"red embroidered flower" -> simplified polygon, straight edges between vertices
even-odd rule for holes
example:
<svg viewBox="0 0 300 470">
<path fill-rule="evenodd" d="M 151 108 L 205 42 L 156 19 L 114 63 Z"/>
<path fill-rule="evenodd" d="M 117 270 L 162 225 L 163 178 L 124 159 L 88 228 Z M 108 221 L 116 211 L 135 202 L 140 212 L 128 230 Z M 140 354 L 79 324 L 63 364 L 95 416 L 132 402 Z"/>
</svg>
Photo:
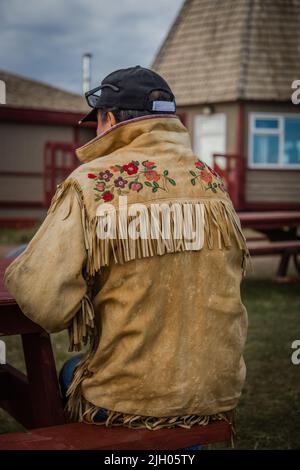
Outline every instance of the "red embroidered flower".
<svg viewBox="0 0 300 470">
<path fill-rule="evenodd" d="M 148 181 L 157 181 L 161 178 L 160 177 L 156 171 L 154 170 L 150 171 L 145 172 L 145 176 Z"/>
<path fill-rule="evenodd" d="M 144 161 L 142 163 L 145 167 L 150 169 L 154 167 L 155 166 L 155 162 L 152 162 L 148 160 Z"/>
<path fill-rule="evenodd" d="M 207 164 L 207 167 L 212 174 L 216 177 L 220 178 L 217 172 L 209 166 Z"/>
<path fill-rule="evenodd" d="M 133 162 L 130 163 L 126 165 L 122 165 L 124 166 L 121 168 L 125 169 L 123 170 L 126 171 L 128 175 L 136 174 L 138 171 L 138 166 Z"/>
<path fill-rule="evenodd" d="M 195 161 L 195 166 L 200 169 L 204 169 L 205 168 L 205 164 L 203 162 L 199 161 L 198 161 L 196 163 Z"/>
<path fill-rule="evenodd" d="M 200 174 L 200 178 L 207 183 L 211 182 L 212 181 L 212 177 L 210 173 L 205 171 L 201 171 Z"/>
<path fill-rule="evenodd" d="M 103 196 L 104 201 L 108 202 L 112 200 L 114 198 L 113 194 L 109 191 L 107 191 L 103 194 L 102 198 Z"/>
<path fill-rule="evenodd" d="M 97 175 L 96 175 L 92 173 L 88 173 L 87 177 L 88 175 L 88 178 L 93 179 L 97 178 Z"/>
</svg>

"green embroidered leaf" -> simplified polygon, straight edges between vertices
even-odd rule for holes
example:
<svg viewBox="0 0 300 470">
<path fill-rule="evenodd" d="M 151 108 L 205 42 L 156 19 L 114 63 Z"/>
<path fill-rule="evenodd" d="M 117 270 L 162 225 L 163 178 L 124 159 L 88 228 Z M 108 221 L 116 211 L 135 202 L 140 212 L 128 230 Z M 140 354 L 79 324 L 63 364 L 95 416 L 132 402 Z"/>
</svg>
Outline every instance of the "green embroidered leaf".
<svg viewBox="0 0 300 470">
<path fill-rule="evenodd" d="M 120 173 L 123 173 L 125 170 L 122 168 L 120 168 Z"/>
<path fill-rule="evenodd" d="M 193 179 L 191 179 L 192 186 L 193 185 L 197 184 L 196 183 L 196 181 L 194 177 Z"/>
<path fill-rule="evenodd" d="M 157 182 L 155 181 L 154 180 L 153 185 L 154 187 L 158 188 L 159 186 Z"/>
<path fill-rule="evenodd" d="M 208 184 L 208 188 L 212 188 L 212 183 L 210 181 Z"/>
<path fill-rule="evenodd" d="M 137 167 L 139 165 L 139 161 L 135 161 L 133 162 Z"/>
<path fill-rule="evenodd" d="M 168 180 L 171 184 L 175 186 L 176 184 L 175 180 L 170 178 L 168 178 Z"/>
<path fill-rule="evenodd" d="M 146 181 L 144 184 L 149 187 L 152 187 L 152 184 L 150 182 Z"/>
<path fill-rule="evenodd" d="M 217 193 L 217 190 L 215 188 L 211 188 L 214 193 Z"/>
<path fill-rule="evenodd" d="M 159 187 L 153 187 L 152 190 L 152 192 L 157 192 L 158 188 Z"/>
<path fill-rule="evenodd" d="M 190 171 L 191 175 L 193 176 L 197 176 L 196 172 L 195 172 L 191 170 Z"/>
<path fill-rule="evenodd" d="M 163 173 L 164 176 L 167 176 L 168 174 L 168 170 L 164 170 Z"/>
</svg>

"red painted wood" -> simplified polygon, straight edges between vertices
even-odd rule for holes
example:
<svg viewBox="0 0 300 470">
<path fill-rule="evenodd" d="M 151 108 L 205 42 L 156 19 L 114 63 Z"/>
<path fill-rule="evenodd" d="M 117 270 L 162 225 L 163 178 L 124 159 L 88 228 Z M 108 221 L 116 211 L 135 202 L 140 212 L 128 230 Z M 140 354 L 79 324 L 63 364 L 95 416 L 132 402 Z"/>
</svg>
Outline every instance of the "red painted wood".
<svg viewBox="0 0 300 470">
<path fill-rule="evenodd" d="M 238 212 L 239 217 L 243 228 L 264 229 L 274 229 L 286 227 L 292 228 L 300 225 L 300 211 L 282 211 L 266 212 L 260 211 L 262 212 Z"/>
<path fill-rule="evenodd" d="M 1 200 L 0 203 L 0 208 L 17 208 L 15 209 L 22 208 L 30 208 L 34 209 L 43 208 L 44 206 L 42 201 L 20 201 L 22 200 L 14 201 L 6 201 Z"/>
<path fill-rule="evenodd" d="M 45 206 L 49 206 L 58 184 L 66 178 L 79 164 L 78 160 L 75 153 L 76 148 L 80 145 L 78 142 L 71 143 L 61 142 L 46 142 L 44 149 L 44 202 Z"/>
<path fill-rule="evenodd" d="M 256 242 L 249 242 L 248 246 L 251 256 L 261 256 L 275 254 L 292 253 L 296 253 L 300 252 L 300 241 L 286 241 L 284 242 L 274 242 L 266 244 L 259 244 Z"/>
<path fill-rule="evenodd" d="M 300 202 L 287 203 L 275 202 L 271 203 L 261 202 L 257 202 L 253 203 L 245 203 L 243 210 L 256 211 L 273 211 L 284 210 L 289 211 L 296 210 L 300 210 Z"/>
<path fill-rule="evenodd" d="M 7 228 L 17 229 L 32 228 L 38 223 L 38 219 L 30 218 L 22 218 L 24 217 L 18 218 L 12 218 L 0 217 L 0 229 Z"/>
<path fill-rule="evenodd" d="M 21 311 L 12 295 L 8 292 L 4 284 L 3 278 L 5 270 L 12 260 L 3 258 L 0 262 L 0 335 L 8 335 L 21 334 L 25 361 L 27 370 L 28 390 L 27 397 L 21 403 L 21 397 L 16 401 L 13 394 L 17 390 L 22 390 L 23 383 L 20 376 L 18 380 L 16 378 L 17 371 L 14 375 L 16 379 L 12 382 L 11 374 L 7 374 L 8 386 L 12 391 L 11 396 L 0 403 L 1 406 L 27 427 L 30 428 L 60 424 L 64 423 L 65 419 L 59 389 L 54 358 L 49 335 L 39 326 L 26 317 Z"/>
<path fill-rule="evenodd" d="M 19 108 L 13 108 L 5 106 L 0 106 L 0 121 L 9 122 L 20 122 L 30 124 L 36 124 L 59 125 L 76 126 L 83 115 L 82 113 L 65 112 L 44 110 L 27 109 Z"/>
<path fill-rule="evenodd" d="M 0 177 L 41 177 L 43 176 L 43 172 L 26 171 L 0 171 Z"/>
<path fill-rule="evenodd" d="M 44 429 L 38 429 L 29 433 L 20 433 L 8 434 L 0 436 L 0 450 L 73 450 L 175 450 L 199 444 L 207 444 L 219 442 L 226 442 L 230 441 L 232 432 L 231 427 L 226 421 L 220 421 L 203 426 L 194 426 L 189 429 L 180 428 L 164 429 L 153 431 L 145 429 L 138 429 L 134 430 L 119 426 L 108 428 L 105 426 L 98 426 L 79 423 L 72 423 L 61 426 L 56 426 Z"/>
<path fill-rule="evenodd" d="M 62 401 L 60 394 L 54 358 L 49 335 L 45 332 L 37 334 L 22 334 L 22 339 L 24 355 L 26 365 L 30 398 L 31 401 L 34 405 L 32 412 L 32 427 L 50 426 L 56 424 L 61 424 L 65 423 L 65 419 Z"/>
</svg>

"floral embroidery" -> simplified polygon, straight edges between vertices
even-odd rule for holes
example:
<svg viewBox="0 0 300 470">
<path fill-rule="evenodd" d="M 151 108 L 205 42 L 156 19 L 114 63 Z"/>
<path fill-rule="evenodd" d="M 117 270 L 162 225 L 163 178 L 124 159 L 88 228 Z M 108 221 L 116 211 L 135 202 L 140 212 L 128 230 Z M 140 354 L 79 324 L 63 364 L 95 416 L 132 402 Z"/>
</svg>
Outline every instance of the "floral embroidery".
<svg viewBox="0 0 300 470">
<path fill-rule="evenodd" d="M 195 163 L 196 171 L 190 169 L 190 174 L 194 177 L 190 180 L 192 185 L 196 185 L 196 180 L 198 179 L 204 184 L 205 190 L 210 190 L 215 193 L 216 193 L 219 188 L 223 192 L 227 192 L 225 187 L 221 178 L 215 170 L 205 163 L 198 159 Z"/>
<path fill-rule="evenodd" d="M 103 200 L 107 202 L 111 201 L 117 192 L 118 195 L 125 195 L 132 191 L 139 192 L 146 187 L 152 190 L 152 192 L 163 191 L 168 191 L 168 184 L 175 186 L 176 184 L 175 180 L 169 177 L 169 171 L 166 169 L 161 173 L 156 170 L 157 167 L 154 161 L 145 160 L 141 163 L 138 161 L 132 161 L 124 165 L 118 164 L 112 165 L 109 170 L 102 171 L 98 174 L 88 173 L 87 177 L 95 181 L 95 185 L 93 189 L 96 191 L 95 198 L 96 201 Z"/>
</svg>

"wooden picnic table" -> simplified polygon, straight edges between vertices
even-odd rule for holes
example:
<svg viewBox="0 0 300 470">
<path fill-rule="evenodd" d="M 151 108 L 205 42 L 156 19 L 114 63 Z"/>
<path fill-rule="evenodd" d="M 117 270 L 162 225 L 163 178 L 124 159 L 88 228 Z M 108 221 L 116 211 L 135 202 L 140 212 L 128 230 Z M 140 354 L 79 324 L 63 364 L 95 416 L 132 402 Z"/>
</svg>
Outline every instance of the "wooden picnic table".
<svg viewBox="0 0 300 470">
<path fill-rule="evenodd" d="M 27 375 L 9 364 L 0 365 L 0 406 L 28 429 L 61 424 L 65 423 L 65 419 L 62 402 L 60 395 L 54 357 L 49 334 L 25 316 L 10 293 L 5 288 L 3 280 L 5 270 L 12 260 L 3 258 L 0 262 L 0 336 L 21 335 Z M 5 352 L 9 355 L 9 351 Z"/>
<path fill-rule="evenodd" d="M 300 211 L 262 211 L 258 212 L 239 212 L 238 214 L 243 228 L 251 228 L 255 230 L 262 231 L 268 231 L 292 229 L 296 229 L 300 224 Z"/>
</svg>

